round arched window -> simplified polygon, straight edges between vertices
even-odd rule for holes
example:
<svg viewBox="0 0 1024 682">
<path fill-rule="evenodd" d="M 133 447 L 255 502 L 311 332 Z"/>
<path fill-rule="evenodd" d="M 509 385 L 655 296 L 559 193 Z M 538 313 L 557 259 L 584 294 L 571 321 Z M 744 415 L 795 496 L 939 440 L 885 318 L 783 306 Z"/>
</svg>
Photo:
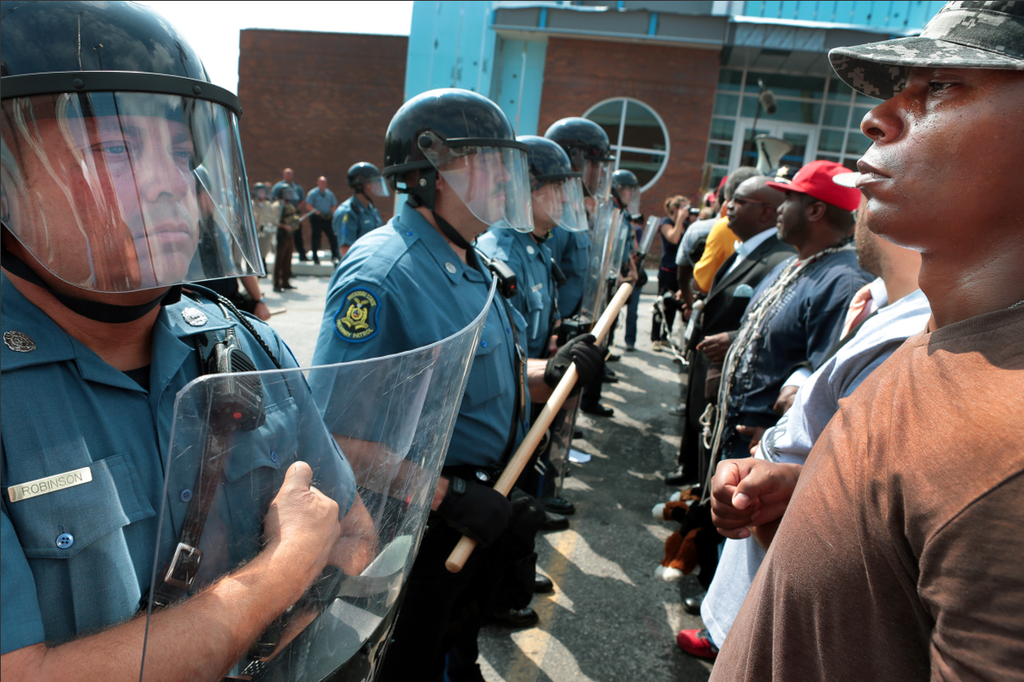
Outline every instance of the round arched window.
<svg viewBox="0 0 1024 682">
<path fill-rule="evenodd" d="M 637 177 L 644 192 L 657 182 L 666 167 L 670 146 L 666 127 L 660 116 L 649 106 L 638 100 L 630 98 L 615 98 L 598 103 L 585 112 L 584 117 L 600 125 L 608 134 L 615 157 L 616 169 L 622 168 L 632 171 Z"/>
</svg>

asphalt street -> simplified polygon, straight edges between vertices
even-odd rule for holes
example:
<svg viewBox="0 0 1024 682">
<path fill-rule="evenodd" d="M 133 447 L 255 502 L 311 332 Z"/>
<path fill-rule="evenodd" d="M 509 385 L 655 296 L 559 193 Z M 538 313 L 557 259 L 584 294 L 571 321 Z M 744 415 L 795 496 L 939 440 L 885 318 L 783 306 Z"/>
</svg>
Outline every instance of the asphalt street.
<svg viewBox="0 0 1024 682">
<path fill-rule="evenodd" d="M 701 627 L 700 619 L 682 611 L 682 598 L 701 591 L 693 575 L 673 584 L 655 579 L 652 574 L 664 554 L 664 542 L 677 524 L 653 519 L 651 507 L 666 500 L 675 489 L 665 486 L 661 478 L 674 468 L 680 433 L 680 418 L 668 413 L 679 400 L 679 368 L 669 354 L 650 350 L 652 291 L 641 297 L 637 351 L 625 352 L 621 319 L 612 350 L 623 358 L 611 364 L 621 381 L 604 385 L 603 402 L 616 412 L 609 418 L 580 415 L 577 424 L 584 434 L 573 446 L 593 457 L 587 464 L 572 464 L 563 495 L 577 506 L 569 530 L 548 533 L 538 538 L 538 569 L 554 581 L 554 594 L 535 596 L 532 605 L 541 618 L 538 627 L 516 630 L 489 625 L 480 636 L 481 664 L 487 682 L 674 680 L 680 682 L 706 681 L 712 666 L 679 651 L 674 638 L 679 629 Z M 260 281 L 273 315 L 270 321 L 290 346 L 303 367 L 310 364 L 324 308 L 331 267 L 295 263 L 294 291 L 274 293 L 267 278 Z"/>
</svg>

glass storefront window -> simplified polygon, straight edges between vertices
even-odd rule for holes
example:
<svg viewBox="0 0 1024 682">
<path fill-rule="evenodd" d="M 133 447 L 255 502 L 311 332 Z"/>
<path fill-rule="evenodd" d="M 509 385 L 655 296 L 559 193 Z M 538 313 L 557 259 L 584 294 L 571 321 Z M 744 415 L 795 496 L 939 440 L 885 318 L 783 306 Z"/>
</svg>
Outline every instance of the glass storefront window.
<svg viewBox="0 0 1024 682">
<path fill-rule="evenodd" d="M 836 130 L 822 129 L 819 136 L 818 147 L 819 151 L 827 151 L 839 153 L 843 152 L 843 143 L 845 135 L 845 131 L 841 130 Z"/>
<path fill-rule="evenodd" d="M 731 142 L 734 134 L 735 126 L 735 119 L 713 118 L 710 137 L 713 140 L 726 140 Z"/>
<path fill-rule="evenodd" d="M 848 104 L 840 105 L 830 104 L 825 107 L 824 117 L 822 121 L 822 125 L 846 128 L 850 108 Z"/>
<path fill-rule="evenodd" d="M 769 117 L 773 120 L 813 124 L 818 124 L 820 113 L 820 105 L 816 103 L 787 100 L 783 100 L 776 98 L 777 112 Z M 743 99 L 743 105 L 740 116 L 752 118 L 756 115 L 758 103 L 758 97 L 746 96 Z M 767 116 L 766 112 L 762 109 L 760 116 Z"/>
<path fill-rule="evenodd" d="M 739 96 L 720 93 L 715 97 L 714 115 L 719 116 L 736 116 L 739 102 Z"/>
<path fill-rule="evenodd" d="M 758 79 L 762 81 L 767 89 L 772 91 L 776 97 L 793 97 L 819 99 L 823 97 L 825 85 L 825 79 L 815 77 L 786 75 L 774 73 L 768 73 L 748 72 L 744 89 L 745 93 L 756 95 L 759 91 Z"/>
<path fill-rule="evenodd" d="M 715 165 L 728 165 L 731 152 L 731 145 L 715 143 L 710 143 L 706 161 Z"/>
<path fill-rule="evenodd" d="M 776 96 L 777 112 L 769 116 L 762 110 L 758 117 L 758 128 L 769 126 L 778 131 L 795 130 L 807 131 L 808 137 L 796 146 L 807 153 L 802 159 L 825 158 L 855 169 L 855 164 L 871 143 L 859 130 L 861 119 L 878 101 L 856 93 L 836 77 L 825 78 L 750 71 L 727 68 L 721 70 L 708 142 L 707 161 L 713 164 L 713 177 L 720 178 L 740 163 L 753 161 L 749 138 L 750 127 L 757 112 L 758 78 Z M 744 154 L 737 153 L 736 146 L 741 144 L 741 137 Z M 739 84 L 743 85 L 742 101 L 738 96 Z M 775 132 L 787 140 L 789 133 Z M 795 151 L 787 156 L 795 158 L 799 153 Z"/>
<path fill-rule="evenodd" d="M 720 74 L 718 87 L 719 91 L 728 90 L 739 91 L 742 81 L 743 73 L 740 71 L 726 69 L 720 71 Z"/>
</svg>

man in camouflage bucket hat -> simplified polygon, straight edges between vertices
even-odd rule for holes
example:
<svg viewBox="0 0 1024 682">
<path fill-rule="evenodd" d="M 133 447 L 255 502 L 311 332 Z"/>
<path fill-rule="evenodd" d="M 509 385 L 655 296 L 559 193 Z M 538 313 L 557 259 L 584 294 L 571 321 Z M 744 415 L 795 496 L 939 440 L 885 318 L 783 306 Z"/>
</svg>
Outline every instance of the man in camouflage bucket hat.
<svg viewBox="0 0 1024 682">
<path fill-rule="evenodd" d="M 862 93 L 887 99 L 866 115 L 860 127 L 874 143 L 858 163 L 866 223 L 875 234 L 923 254 L 919 282 L 934 313 L 925 331 L 911 338 L 846 399 L 817 442 L 803 468 L 756 459 L 730 460 L 720 465 L 712 485 L 713 515 L 721 533 L 731 538 L 755 537 L 770 549 L 716 661 L 712 680 L 1024 680 L 1024 510 L 1024 441 L 1020 433 L 1024 408 L 1024 215 L 1019 206 L 1020 159 L 1024 156 L 1024 2 L 949 2 L 919 37 L 833 50 L 829 56 L 840 77 Z"/>
<path fill-rule="evenodd" d="M 832 66 L 841 79 L 854 89 L 866 95 L 885 100 L 902 90 L 906 82 L 906 68 L 937 66 L 949 68 L 968 68 L 1010 70 L 1024 70 L 1024 2 L 1011 0 L 965 1 L 948 2 L 919 36 L 830 50 L 829 56 Z"/>
</svg>

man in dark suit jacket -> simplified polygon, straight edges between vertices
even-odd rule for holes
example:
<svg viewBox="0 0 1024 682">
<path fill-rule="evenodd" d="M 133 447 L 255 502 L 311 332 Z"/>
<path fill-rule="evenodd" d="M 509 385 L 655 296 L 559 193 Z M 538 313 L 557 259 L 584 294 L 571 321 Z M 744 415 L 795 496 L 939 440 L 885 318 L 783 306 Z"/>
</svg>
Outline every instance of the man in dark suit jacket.
<svg viewBox="0 0 1024 682">
<path fill-rule="evenodd" d="M 700 445 L 702 427 L 699 422 L 710 397 L 715 396 L 722 361 L 731 339 L 738 329 L 741 318 L 757 285 L 777 264 L 795 254 L 795 248 L 779 241 L 776 235 L 777 209 L 785 199 L 784 194 L 767 186 L 768 177 L 757 176 L 740 183 L 727 206 L 729 226 L 741 242 L 736 251 L 719 267 L 704 303 L 699 330 L 695 329 L 691 343 L 697 344 L 689 369 L 686 407 L 678 469 L 666 478 L 666 483 L 677 485 L 702 482 L 707 472 L 707 461 L 702 457 Z"/>
</svg>

